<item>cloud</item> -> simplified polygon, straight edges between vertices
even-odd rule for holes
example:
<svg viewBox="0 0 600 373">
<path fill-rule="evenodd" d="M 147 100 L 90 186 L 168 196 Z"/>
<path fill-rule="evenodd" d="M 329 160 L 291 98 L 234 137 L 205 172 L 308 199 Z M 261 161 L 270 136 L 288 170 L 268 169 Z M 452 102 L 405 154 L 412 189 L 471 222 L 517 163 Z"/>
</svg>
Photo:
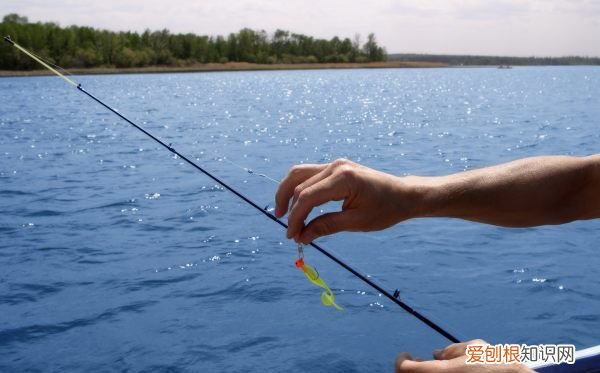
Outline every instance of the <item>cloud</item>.
<svg viewBox="0 0 600 373">
<path fill-rule="evenodd" d="M 330 38 L 335 35 L 352 38 L 356 32 L 365 35 L 370 32 L 375 32 L 380 42 L 391 52 L 408 52 L 528 55 L 566 55 L 579 54 L 600 56 L 600 0 L 408 0 L 329 0 L 325 1 L 309 0 L 152 0 L 138 1 L 116 0 L 93 1 L 57 0 L 50 2 L 43 0 L 9 1 L 0 2 L 0 14 L 15 12 L 27 16 L 34 21 L 56 21 L 63 25 L 76 24 L 118 30 L 168 29 L 174 32 L 193 32 L 201 34 L 222 35 L 247 27 L 272 31 L 279 28 L 320 37 Z"/>
</svg>

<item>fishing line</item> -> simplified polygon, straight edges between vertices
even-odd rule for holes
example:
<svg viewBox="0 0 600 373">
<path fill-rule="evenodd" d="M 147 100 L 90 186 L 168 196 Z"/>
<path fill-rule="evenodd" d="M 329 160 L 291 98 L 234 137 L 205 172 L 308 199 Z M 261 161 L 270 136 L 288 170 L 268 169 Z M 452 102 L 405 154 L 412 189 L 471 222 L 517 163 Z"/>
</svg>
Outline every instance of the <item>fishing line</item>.
<svg viewBox="0 0 600 373">
<path fill-rule="evenodd" d="M 53 63 L 37 54 L 31 51 L 27 51 L 32 55 L 35 56 L 39 59 L 43 61 L 47 64 L 53 67 L 58 70 L 59 70 L 64 74 L 70 76 L 75 76 L 68 71 L 60 66 Z"/>
<path fill-rule="evenodd" d="M 105 103 L 83 88 L 82 85 L 67 77 L 35 55 L 13 41 L 9 36 L 5 36 L 4 40 L 15 47 L 19 50 L 33 59 L 99 104 L 116 115 L 123 120 L 199 171 L 259 211 L 268 218 L 286 229 L 288 228 L 287 224 L 279 219 L 266 208 L 262 208 L 247 197 L 233 188 L 216 176 L 177 151 L 172 145 L 164 142 Z M 410 314 L 449 340 L 454 343 L 460 342 L 457 338 L 417 311 L 401 300 L 399 298 L 399 291 L 395 290 L 393 294 L 384 289 L 379 285 L 362 274 L 344 262 L 316 243 L 312 242 L 308 244 L 345 269 L 389 299 Z"/>
<path fill-rule="evenodd" d="M 249 174 L 256 176 L 261 177 L 275 183 L 279 185 L 281 182 L 271 177 L 264 173 L 260 173 L 255 171 L 251 168 L 245 167 L 230 160 L 226 157 L 217 157 L 219 162 L 220 161 L 224 161 L 240 169 Z"/>
</svg>

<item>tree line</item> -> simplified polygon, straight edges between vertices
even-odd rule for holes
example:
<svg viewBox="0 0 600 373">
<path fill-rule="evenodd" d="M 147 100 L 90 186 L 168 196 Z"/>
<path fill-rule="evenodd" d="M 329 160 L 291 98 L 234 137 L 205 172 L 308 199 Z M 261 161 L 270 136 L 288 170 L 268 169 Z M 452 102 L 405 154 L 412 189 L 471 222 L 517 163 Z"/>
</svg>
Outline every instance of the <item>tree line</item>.
<svg viewBox="0 0 600 373">
<path fill-rule="evenodd" d="M 600 65 L 600 57 L 594 57 L 569 56 L 565 57 L 518 57 L 496 56 L 458 55 L 413 54 L 390 54 L 387 58 L 391 60 L 414 61 L 424 61 L 437 62 L 455 66 L 459 66 L 463 65 L 468 66 L 498 65 L 511 66 L 544 65 Z"/>
<path fill-rule="evenodd" d="M 10 35 L 12 39 L 21 45 L 55 64 L 68 68 L 106 67 L 185 66 L 202 63 L 246 62 L 264 64 L 287 63 L 328 63 L 384 61 L 387 56 L 385 49 L 378 45 L 374 34 L 369 34 L 363 45 L 358 34 L 354 39 L 334 37 L 329 40 L 316 38 L 283 30 L 277 30 L 271 35 L 264 30 L 258 31 L 246 28 L 226 36 L 211 36 L 191 34 L 173 34 L 167 30 L 136 32 L 116 32 L 81 26 L 60 27 L 57 23 L 45 22 L 30 23 L 26 17 L 15 14 L 4 15 L 0 28 L 0 35 Z M 18 70 L 40 68 L 31 60 L 6 43 L 0 43 L 0 69 L 9 70 Z"/>
</svg>

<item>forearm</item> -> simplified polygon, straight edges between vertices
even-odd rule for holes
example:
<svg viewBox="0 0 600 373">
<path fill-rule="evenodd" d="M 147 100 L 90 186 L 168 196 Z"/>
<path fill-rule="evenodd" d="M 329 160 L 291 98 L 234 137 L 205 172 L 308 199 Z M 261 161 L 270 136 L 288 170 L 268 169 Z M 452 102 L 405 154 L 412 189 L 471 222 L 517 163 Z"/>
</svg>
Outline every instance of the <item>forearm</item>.
<svg viewBox="0 0 600 373">
<path fill-rule="evenodd" d="M 529 158 L 491 167 L 440 177 L 412 177 L 404 178 L 404 182 L 415 185 L 421 192 L 422 200 L 415 212 L 416 217 L 452 217 L 504 226 L 521 227 L 550 224 L 560 224 L 575 220 L 596 218 L 600 217 L 600 155 L 586 157 L 549 156 Z"/>
</svg>

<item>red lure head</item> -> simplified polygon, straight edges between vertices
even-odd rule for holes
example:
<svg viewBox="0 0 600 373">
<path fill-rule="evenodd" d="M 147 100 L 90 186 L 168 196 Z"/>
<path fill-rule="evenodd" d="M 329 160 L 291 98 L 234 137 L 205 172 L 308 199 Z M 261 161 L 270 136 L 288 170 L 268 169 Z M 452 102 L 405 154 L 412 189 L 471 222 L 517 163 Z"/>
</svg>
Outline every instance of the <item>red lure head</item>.
<svg viewBox="0 0 600 373">
<path fill-rule="evenodd" d="M 297 268 L 301 268 L 305 265 L 304 264 L 303 258 L 298 258 L 295 263 L 295 265 Z"/>
</svg>

